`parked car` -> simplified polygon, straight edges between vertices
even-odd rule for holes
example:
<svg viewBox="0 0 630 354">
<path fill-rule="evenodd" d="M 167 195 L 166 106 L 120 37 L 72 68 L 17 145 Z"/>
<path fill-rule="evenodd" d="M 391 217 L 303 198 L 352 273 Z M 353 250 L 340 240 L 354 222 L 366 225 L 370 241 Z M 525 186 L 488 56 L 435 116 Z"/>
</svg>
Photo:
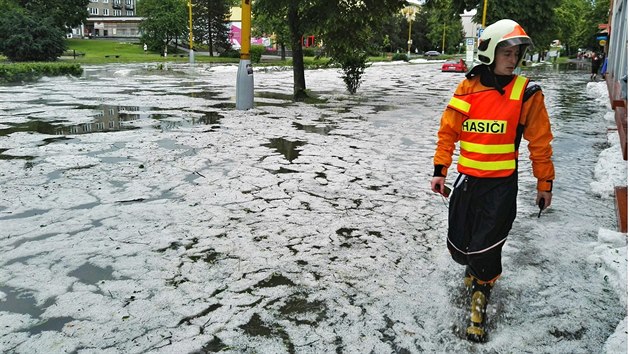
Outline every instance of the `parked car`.
<svg viewBox="0 0 630 354">
<path fill-rule="evenodd" d="M 441 53 L 437 51 L 431 50 L 432 51 L 428 51 L 423 54 L 426 56 L 437 56 L 441 55 Z"/>
<path fill-rule="evenodd" d="M 459 61 L 448 61 L 442 64 L 442 69 L 441 67 L 442 72 L 467 72 L 468 70 L 467 66 L 464 60 L 460 59 Z"/>
</svg>

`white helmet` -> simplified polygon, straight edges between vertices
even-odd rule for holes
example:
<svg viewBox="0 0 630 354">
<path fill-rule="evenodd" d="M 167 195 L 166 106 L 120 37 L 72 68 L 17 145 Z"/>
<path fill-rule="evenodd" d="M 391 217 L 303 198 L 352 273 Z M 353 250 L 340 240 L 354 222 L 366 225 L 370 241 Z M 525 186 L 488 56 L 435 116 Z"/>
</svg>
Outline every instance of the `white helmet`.
<svg viewBox="0 0 630 354">
<path fill-rule="evenodd" d="M 519 64 L 521 62 L 527 48 L 534 45 L 532 40 L 518 23 L 512 20 L 504 19 L 496 22 L 485 28 L 479 40 L 477 56 L 478 60 L 487 65 L 491 65 L 494 60 L 496 47 L 520 45 L 520 50 Z"/>
</svg>

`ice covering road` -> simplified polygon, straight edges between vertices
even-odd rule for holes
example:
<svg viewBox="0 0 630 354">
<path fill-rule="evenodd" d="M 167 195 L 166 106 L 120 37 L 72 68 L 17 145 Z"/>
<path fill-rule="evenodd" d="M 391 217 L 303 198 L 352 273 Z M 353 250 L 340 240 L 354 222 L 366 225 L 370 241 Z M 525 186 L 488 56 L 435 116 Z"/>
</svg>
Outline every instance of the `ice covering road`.
<svg viewBox="0 0 630 354">
<path fill-rule="evenodd" d="M 115 65 L 87 67 L 83 78 L 48 78 L 32 84 L 0 86 L 0 352 L 18 353 L 184 353 L 195 352 L 264 353 L 516 353 L 611 353 L 625 344 L 627 237 L 616 232 L 613 185 L 626 183 L 625 168 L 608 112 L 603 85 L 588 84 L 588 71 L 545 69 L 527 71 L 527 75 L 542 85 L 552 120 L 557 179 L 552 207 L 538 219 L 533 179 L 526 144 L 522 144 L 518 217 L 505 249 L 504 272 L 494 291 L 489 310 L 490 339 L 487 344 L 471 344 L 462 337 L 466 309 L 461 294 L 463 269 L 451 261 L 445 246 L 448 201 L 428 191 L 439 118 L 462 74 L 440 74 L 440 64 L 397 64 L 370 66 L 357 96 L 347 95 L 336 68 L 306 71 L 307 86 L 320 101 L 292 103 L 292 71 L 274 68 L 258 69 L 255 74 L 256 109 L 244 112 L 234 110 L 236 66 L 175 66 L 159 71 L 155 65 Z M 452 183 L 456 172 L 452 168 L 447 182 Z"/>
</svg>

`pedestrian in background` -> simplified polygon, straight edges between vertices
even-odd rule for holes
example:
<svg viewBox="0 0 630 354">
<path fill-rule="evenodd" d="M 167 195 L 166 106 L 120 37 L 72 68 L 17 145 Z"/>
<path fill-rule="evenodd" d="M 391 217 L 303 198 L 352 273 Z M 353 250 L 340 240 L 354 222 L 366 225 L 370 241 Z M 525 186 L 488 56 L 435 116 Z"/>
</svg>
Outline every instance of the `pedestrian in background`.
<svg viewBox="0 0 630 354">
<path fill-rule="evenodd" d="M 597 53 L 593 53 L 591 57 L 591 80 L 596 81 L 598 75 L 598 71 L 601 65 L 602 60 L 601 56 Z"/>
<path fill-rule="evenodd" d="M 602 64 L 600 72 L 601 76 L 603 80 L 606 80 L 607 64 L 608 59 L 605 54 L 603 55 L 602 56 Z"/>
<path fill-rule="evenodd" d="M 527 49 L 534 44 L 519 24 L 505 18 L 487 27 L 480 38 L 477 57 L 481 63 L 472 68 L 457 88 L 442 116 L 434 160 L 434 176 L 431 181 L 431 191 L 447 196 L 445 181 L 455 148 L 455 143 L 459 142 L 458 172 L 449 204 L 447 246 L 454 261 L 466 267 L 464 282 L 471 295 L 471 311 L 470 324 L 466 331 L 469 340 L 479 342 L 486 341 L 486 309 L 491 289 L 502 273 L 501 252 L 517 213 L 518 171 L 518 152 L 522 136 L 529 141 L 528 146 L 534 174 L 538 181 L 536 203 L 542 209 L 549 207 L 552 199 L 552 187 L 555 174 L 552 159 L 552 134 L 541 88 L 524 77 L 512 74 L 521 63 Z"/>
</svg>

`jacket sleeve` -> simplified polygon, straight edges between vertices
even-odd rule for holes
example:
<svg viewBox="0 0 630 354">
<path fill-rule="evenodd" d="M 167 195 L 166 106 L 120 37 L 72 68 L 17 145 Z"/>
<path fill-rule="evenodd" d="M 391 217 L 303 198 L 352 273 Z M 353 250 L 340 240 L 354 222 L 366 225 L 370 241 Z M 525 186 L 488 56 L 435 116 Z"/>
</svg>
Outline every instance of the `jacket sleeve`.
<svg viewBox="0 0 630 354">
<path fill-rule="evenodd" d="M 555 172 L 553 163 L 551 158 L 553 153 L 551 143 L 553 138 L 548 114 L 544 102 L 544 98 L 542 91 L 538 91 L 529 99 L 523 104 L 523 113 L 521 117 L 521 122 L 524 126 L 523 136 L 528 142 L 528 147 L 534 175 L 538 179 L 537 190 L 542 191 L 551 191 L 555 177 Z"/>
<path fill-rule="evenodd" d="M 441 119 L 440 127 L 438 133 L 437 132 L 438 138 L 437 145 L 434 157 L 434 165 L 435 167 L 434 176 L 446 176 L 448 169 L 452 163 L 452 156 L 455 149 L 455 144 L 459 139 L 461 131 L 461 126 L 462 122 L 465 117 L 463 114 L 451 108 L 447 107 L 443 113 Z"/>
</svg>

